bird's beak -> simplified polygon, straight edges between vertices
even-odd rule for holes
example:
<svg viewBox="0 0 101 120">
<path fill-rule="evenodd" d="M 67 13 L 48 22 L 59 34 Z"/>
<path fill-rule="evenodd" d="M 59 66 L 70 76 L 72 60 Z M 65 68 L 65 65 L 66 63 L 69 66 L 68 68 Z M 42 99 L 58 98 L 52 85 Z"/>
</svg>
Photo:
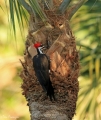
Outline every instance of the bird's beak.
<svg viewBox="0 0 101 120">
<path fill-rule="evenodd" d="M 44 46 L 42 46 L 41 49 L 42 50 L 46 49 L 46 47 Z"/>
</svg>

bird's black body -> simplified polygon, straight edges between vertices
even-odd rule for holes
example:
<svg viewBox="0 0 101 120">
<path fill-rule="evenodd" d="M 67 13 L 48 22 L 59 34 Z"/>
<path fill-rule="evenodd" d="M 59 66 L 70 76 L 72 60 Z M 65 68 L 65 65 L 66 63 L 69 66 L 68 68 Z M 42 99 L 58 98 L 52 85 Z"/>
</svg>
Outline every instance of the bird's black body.
<svg viewBox="0 0 101 120">
<path fill-rule="evenodd" d="M 51 101 L 53 97 L 54 100 L 55 99 L 54 96 L 54 89 L 50 80 L 49 72 L 50 66 L 50 61 L 47 55 L 46 57 L 46 54 L 40 54 L 40 53 L 37 48 L 38 54 L 33 57 L 33 65 L 35 72 L 36 75 L 38 80 L 39 81 L 41 85 L 45 92 L 46 91 L 47 92 L 47 96 L 51 97 L 50 98 Z"/>
</svg>

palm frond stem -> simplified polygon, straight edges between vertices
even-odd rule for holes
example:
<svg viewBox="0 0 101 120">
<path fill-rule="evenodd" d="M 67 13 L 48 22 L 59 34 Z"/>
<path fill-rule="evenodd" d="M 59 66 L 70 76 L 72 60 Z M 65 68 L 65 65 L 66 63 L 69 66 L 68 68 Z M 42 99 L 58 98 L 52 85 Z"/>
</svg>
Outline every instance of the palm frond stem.
<svg viewBox="0 0 101 120">
<path fill-rule="evenodd" d="M 32 9 L 28 3 L 24 0 L 17 0 L 28 12 L 29 14 L 33 13 Z"/>
<path fill-rule="evenodd" d="M 72 0 L 63 0 L 63 1 L 59 7 L 57 11 L 58 14 L 63 14 L 66 10 L 68 6 L 71 1 Z"/>
<path fill-rule="evenodd" d="M 43 0 L 45 5 L 47 8 L 47 9 L 52 10 L 53 8 L 53 0 Z"/>
<path fill-rule="evenodd" d="M 68 17 L 69 21 L 72 17 L 83 4 L 89 0 L 81 0 L 67 11 L 69 11 L 68 14 L 70 11 L 69 18 Z"/>
<path fill-rule="evenodd" d="M 29 2 L 35 15 L 36 20 L 38 21 L 39 20 L 40 21 L 41 20 L 45 23 L 47 20 L 48 22 L 48 19 L 46 15 L 40 6 L 37 0 L 29 0 Z"/>
</svg>

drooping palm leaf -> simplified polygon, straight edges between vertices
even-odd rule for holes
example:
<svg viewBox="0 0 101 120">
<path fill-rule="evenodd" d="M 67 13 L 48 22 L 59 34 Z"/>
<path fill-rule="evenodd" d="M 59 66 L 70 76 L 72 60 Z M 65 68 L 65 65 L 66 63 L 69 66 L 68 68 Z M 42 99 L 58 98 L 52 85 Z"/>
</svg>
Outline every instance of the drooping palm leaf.
<svg viewBox="0 0 101 120">
<path fill-rule="evenodd" d="M 26 14 L 27 14 L 25 10 L 24 8 L 23 10 L 23 8 L 19 2 L 15 0 L 11 1 L 13 0 L 9 0 L 9 5 L 10 9 L 9 13 L 10 11 L 10 21 L 12 25 L 14 32 L 15 36 L 16 34 L 16 27 L 15 23 L 16 25 L 15 20 L 15 14 L 20 28 L 21 31 L 24 27 L 23 20 L 27 21 L 25 22 L 28 23 L 28 18 Z"/>
<path fill-rule="evenodd" d="M 74 6 L 69 9 L 69 11 L 71 11 L 69 15 L 69 20 L 70 20 L 80 7 L 86 2 L 88 1 L 86 0 L 81 0 L 74 5 Z M 76 9 L 73 9 L 74 8 Z"/>
<path fill-rule="evenodd" d="M 18 23 L 19 23 L 20 31 L 23 27 L 24 29 L 23 20 L 27 22 L 25 23 L 28 23 L 28 16 L 25 10 L 31 14 L 32 10 L 32 8 L 34 13 L 38 13 L 43 21 L 46 21 L 44 20 L 48 18 L 42 13 L 44 12 L 42 12 L 40 7 L 39 6 L 37 1 L 35 2 L 36 1 L 32 1 L 30 0 L 30 3 L 32 3 L 30 8 L 30 4 L 29 6 L 25 1 L 15 0 L 11 1 L 13 0 L 9 0 L 10 14 L 10 20 L 13 27 L 14 33 L 15 35 L 16 33 L 15 19 L 15 15 L 16 15 Z"/>
<path fill-rule="evenodd" d="M 29 14 L 33 13 L 32 9 L 28 3 L 24 0 L 17 0 L 19 3 L 21 5 L 26 9 Z"/>
<path fill-rule="evenodd" d="M 101 48 L 101 33 L 100 35 L 101 29 L 100 30 L 101 24 L 101 11 L 99 6 L 101 5 L 101 1 L 99 0 L 98 1 L 94 0 L 92 1 L 88 1 L 78 12 L 72 21 L 73 28 L 75 32 L 75 34 L 78 40 L 77 41 L 78 46 L 81 46 L 80 53 L 80 57 L 81 71 L 80 69 L 81 76 L 83 76 L 80 80 L 80 88 L 78 104 L 78 108 L 77 113 L 79 117 L 78 118 L 78 119 L 82 119 L 86 118 L 88 120 L 100 120 L 101 118 L 101 114 L 96 112 L 101 111 L 101 106 L 99 101 L 98 103 L 98 99 L 101 93 L 101 84 L 100 86 L 101 80 Z M 78 19 L 79 18 L 81 19 Z"/>
<path fill-rule="evenodd" d="M 69 5 L 69 2 L 70 4 L 71 0 L 63 0 L 63 1 L 59 7 L 57 11 L 58 11 L 59 14 L 63 14 L 66 10 Z"/>
<path fill-rule="evenodd" d="M 14 3 L 12 2 L 12 0 L 9 0 L 9 6 L 10 6 L 10 19 L 12 23 L 13 29 L 15 34 L 15 18 L 14 18 Z M 15 1 L 14 2 L 15 2 Z"/>
</svg>

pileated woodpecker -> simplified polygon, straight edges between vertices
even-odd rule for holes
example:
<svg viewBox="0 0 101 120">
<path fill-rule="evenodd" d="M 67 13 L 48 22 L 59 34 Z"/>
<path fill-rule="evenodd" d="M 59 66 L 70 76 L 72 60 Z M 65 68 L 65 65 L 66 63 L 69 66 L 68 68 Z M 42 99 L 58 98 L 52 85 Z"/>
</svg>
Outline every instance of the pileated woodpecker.
<svg viewBox="0 0 101 120">
<path fill-rule="evenodd" d="M 47 96 L 49 96 L 51 101 L 52 101 L 53 98 L 55 101 L 54 93 L 54 89 L 50 80 L 49 72 L 50 68 L 50 61 L 47 55 L 42 52 L 42 51 L 44 47 L 44 46 L 39 43 L 35 43 L 37 44 L 34 44 L 34 46 L 37 50 L 37 56 L 36 54 L 33 58 L 33 65 L 35 72 L 37 78 L 43 89 L 43 90 L 47 92 Z"/>
</svg>

